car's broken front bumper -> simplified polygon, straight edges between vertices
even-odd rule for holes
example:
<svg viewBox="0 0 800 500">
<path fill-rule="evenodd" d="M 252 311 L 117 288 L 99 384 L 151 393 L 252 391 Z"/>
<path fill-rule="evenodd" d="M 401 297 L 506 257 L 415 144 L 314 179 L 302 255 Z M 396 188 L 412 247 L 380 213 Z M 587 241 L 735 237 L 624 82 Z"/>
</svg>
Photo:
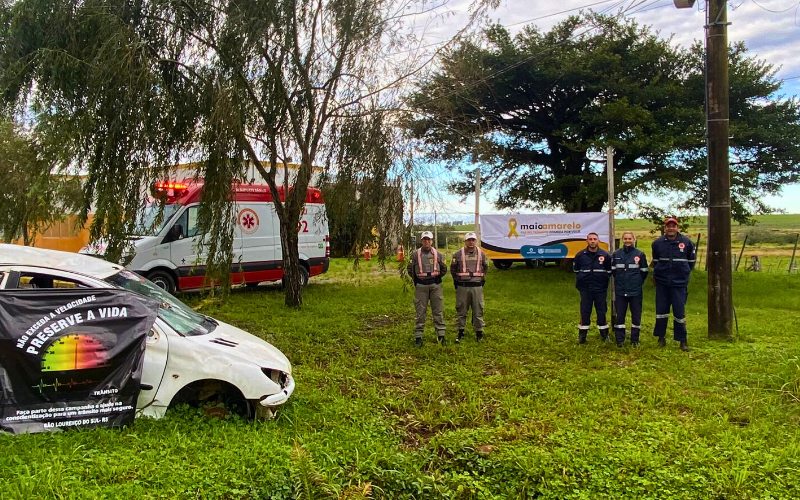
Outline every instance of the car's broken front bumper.
<svg viewBox="0 0 800 500">
<path fill-rule="evenodd" d="M 277 406 L 285 403 L 292 394 L 295 388 L 295 381 L 291 375 L 287 374 L 286 377 L 286 382 L 281 392 L 263 397 L 260 401 L 260 405 L 267 407 Z"/>
</svg>

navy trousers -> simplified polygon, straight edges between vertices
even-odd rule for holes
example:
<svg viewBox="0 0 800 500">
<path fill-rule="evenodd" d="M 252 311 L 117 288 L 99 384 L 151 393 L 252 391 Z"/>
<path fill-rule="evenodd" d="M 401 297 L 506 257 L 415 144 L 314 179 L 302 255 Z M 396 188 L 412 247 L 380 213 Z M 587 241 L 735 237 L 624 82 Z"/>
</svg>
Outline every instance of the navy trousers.
<svg viewBox="0 0 800 500">
<path fill-rule="evenodd" d="M 673 320 L 674 340 L 681 342 L 687 342 L 686 316 L 685 307 L 689 290 L 684 286 L 678 286 L 676 287 L 663 285 L 656 283 L 656 320 L 653 334 L 658 337 L 662 337 L 666 335 L 670 310 L 672 309 Z"/>
<path fill-rule="evenodd" d="M 602 337 L 604 338 L 608 337 L 608 326 L 606 317 L 607 311 L 607 291 L 597 292 L 585 292 L 581 291 L 580 294 L 581 299 L 580 304 L 580 313 L 581 319 L 579 327 L 579 333 L 586 334 L 590 327 L 591 321 L 592 308 L 594 307 L 597 317 L 597 325 Z"/>
<path fill-rule="evenodd" d="M 631 343 L 638 343 L 640 334 L 642 310 L 642 296 L 633 296 L 615 295 L 615 301 L 616 323 L 614 326 L 615 334 L 615 339 L 617 343 L 624 343 L 626 335 L 626 326 L 625 322 L 628 308 L 631 313 Z"/>
</svg>

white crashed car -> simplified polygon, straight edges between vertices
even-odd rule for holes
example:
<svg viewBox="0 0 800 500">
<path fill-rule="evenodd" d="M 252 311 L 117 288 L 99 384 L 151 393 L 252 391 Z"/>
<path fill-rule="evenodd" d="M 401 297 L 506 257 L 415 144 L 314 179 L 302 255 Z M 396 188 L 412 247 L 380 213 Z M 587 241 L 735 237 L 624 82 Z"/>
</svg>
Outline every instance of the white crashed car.
<svg viewBox="0 0 800 500">
<path fill-rule="evenodd" d="M 206 404 L 207 411 L 223 413 L 230 410 L 246 416 L 271 416 L 274 408 L 284 403 L 291 395 L 295 387 L 290 362 L 279 350 L 267 342 L 237 328 L 196 312 L 151 282 L 121 266 L 86 255 L 14 245 L 0 244 L 0 289 L 65 287 L 102 288 L 117 287 L 144 295 L 162 303 L 157 319 L 147 338 L 140 394 L 137 404 L 137 414 L 159 418 L 171 407 L 182 404 L 224 403 L 225 407 Z"/>
</svg>

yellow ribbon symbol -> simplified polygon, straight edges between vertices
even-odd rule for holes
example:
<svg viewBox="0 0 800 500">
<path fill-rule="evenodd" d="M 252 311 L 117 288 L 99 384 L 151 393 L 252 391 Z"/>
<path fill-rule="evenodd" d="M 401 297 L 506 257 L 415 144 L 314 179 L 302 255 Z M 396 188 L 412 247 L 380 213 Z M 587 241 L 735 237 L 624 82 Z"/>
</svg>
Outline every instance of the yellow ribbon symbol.
<svg viewBox="0 0 800 500">
<path fill-rule="evenodd" d="M 510 231 L 507 236 L 508 237 L 517 237 L 519 236 L 516 230 L 517 224 L 517 222 L 515 218 L 511 218 L 508 222 L 508 226 L 510 230 Z"/>
</svg>

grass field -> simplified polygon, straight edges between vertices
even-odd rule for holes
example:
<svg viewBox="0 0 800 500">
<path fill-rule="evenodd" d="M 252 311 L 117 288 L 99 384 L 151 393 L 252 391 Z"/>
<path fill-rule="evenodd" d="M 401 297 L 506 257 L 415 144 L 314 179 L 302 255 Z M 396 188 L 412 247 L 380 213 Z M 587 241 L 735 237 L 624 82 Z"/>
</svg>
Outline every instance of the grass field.
<svg viewBox="0 0 800 500">
<path fill-rule="evenodd" d="M 588 346 L 576 346 L 577 297 L 572 276 L 555 268 L 491 270 L 486 289 L 487 342 L 477 344 L 471 334 L 463 345 L 435 346 L 430 324 L 422 350 L 412 347 L 412 294 L 392 270 L 381 272 L 372 260 L 355 270 L 350 263 L 336 259 L 329 274 L 308 286 L 303 310 L 287 310 L 277 287 L 235 291 L 227 303 L 202 302 L 198 296 L 186 298 L 205 312 L 272 342 L 292 360 L 298 389 L 274 420 L 265 421 L 213 420 L 193 410 L 171 412 L 162 420 L 139 419 L 129 428 L 0 437 L 0 495 L 3 499 L 174 498 L 252 499 L 357 498 L 353 490 L 370 486 L 372 499 L 585 499 L 608 498 L 651 499 L 769 499 L 800 498 L 800 276 L 737 273 L 734 279 L 738 335 L 733 343 L 706 340 L 706 274 L 694 273 L 687 309 L 691 353 L 681 353 L 674 343 L 661 350 L 650 335 L 654 323 L 653 286 L 646 287 L 642 348 L 634 349 L 600 343 L 597 331 L 592 329 Z M 454 292 L 447 276 L 445 295 L 449 339 L 454 339 Z"/>
</svg>

